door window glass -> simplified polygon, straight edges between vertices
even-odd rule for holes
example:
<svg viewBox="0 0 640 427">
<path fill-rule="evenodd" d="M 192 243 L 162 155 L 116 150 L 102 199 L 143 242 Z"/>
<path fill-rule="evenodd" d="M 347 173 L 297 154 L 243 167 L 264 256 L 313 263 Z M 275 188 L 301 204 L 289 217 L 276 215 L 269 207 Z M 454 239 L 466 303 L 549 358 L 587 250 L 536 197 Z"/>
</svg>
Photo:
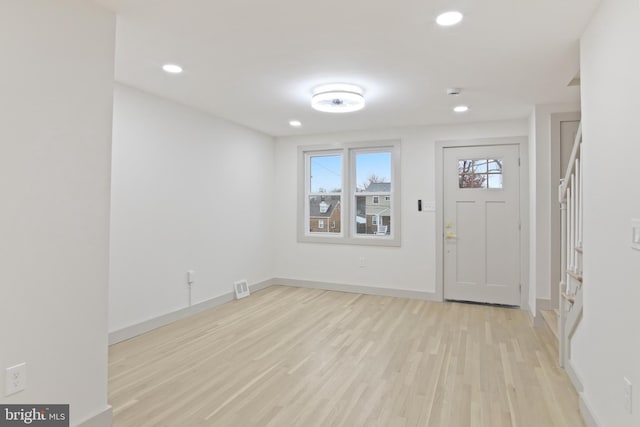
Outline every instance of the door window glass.
<svg viewBox="0 0 640 427">
<path fill-rule="evenodd" d="M 468 189 L 468 188 L 499 189 L 503 189 L 503 174 L 502 169 L 503 165 L 502 160 L 494 159 L 471 159 L 467 160 L 458 160 L 458 172 L 459 188 Z"/>
</svg>

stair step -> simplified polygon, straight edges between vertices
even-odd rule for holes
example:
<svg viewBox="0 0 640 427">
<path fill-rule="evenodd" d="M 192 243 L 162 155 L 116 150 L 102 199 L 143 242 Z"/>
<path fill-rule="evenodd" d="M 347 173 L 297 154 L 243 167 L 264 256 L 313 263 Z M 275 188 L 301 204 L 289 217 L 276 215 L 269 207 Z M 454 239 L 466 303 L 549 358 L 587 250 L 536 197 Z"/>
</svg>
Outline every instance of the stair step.
<svg viewBox="0 0 640 427">
<path fill-rule="evenodd" d="M 575 303 L 575 297 L 573 295 L 569 295 L 566 291 L 564 292 L 562 292 L 562 296 L 572 304 Z"/>
<path fill-rule="evenodd" d="M 583 282 L 583 276 L 580 274 L 569 271 L 567 271 L 568 275 L 575 279 L 581 283 Z"/>
<path fill-rule="evenodd" d="M 555 310 L 541 310 L 542 317 L 549 328 L 551 332 L 557 340 L 558 338 L 558 319 L 557 314 Z"/>
</svg>

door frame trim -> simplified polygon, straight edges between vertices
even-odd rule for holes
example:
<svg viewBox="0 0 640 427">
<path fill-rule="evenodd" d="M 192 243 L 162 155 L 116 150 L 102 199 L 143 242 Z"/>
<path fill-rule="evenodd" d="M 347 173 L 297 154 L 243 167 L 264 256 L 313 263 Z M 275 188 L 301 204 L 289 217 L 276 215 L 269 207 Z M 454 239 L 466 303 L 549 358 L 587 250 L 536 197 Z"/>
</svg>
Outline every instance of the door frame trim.
<svg viewBox="0 0 640 427">
<path fill-rule="evenodd" d="M 520 308 L 528 307 L 529 291 L 529 181 L 528 136 L 513 136 L 509 137 L 483 138 L 458 140 L 439 140 L 435 142 L 436 208 L 436 298 L 444 302 L 444 211 L 444 170 L 443 165 L 445 148 L 466 147 L 497 145 L 518 145 L 520 160 L 520 200 L 519 204 L 520 210 L 520 273 L 521 295 Z"/>
</svg>

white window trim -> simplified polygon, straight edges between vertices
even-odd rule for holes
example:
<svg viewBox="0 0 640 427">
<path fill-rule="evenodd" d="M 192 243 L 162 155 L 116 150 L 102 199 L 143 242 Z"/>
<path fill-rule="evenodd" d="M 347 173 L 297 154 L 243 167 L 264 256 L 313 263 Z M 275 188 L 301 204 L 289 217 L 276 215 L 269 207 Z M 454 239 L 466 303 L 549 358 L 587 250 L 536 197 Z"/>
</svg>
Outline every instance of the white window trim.
<svg viewBox="0 0 640 427">
<path fill-rule="evenodd" d="M 401 175 L 400 171 L 401 157 L 401 142 L 397 140 L 387 141 L 358 142 L 326 145 L 302 145 L 298 147 L 298 193 L 297 238 L 298 242 L 317 243 L 350 244 L 378 246 L 401 246 Z M 342 154 L 342 193 L 321 193 L 327 196 L 337 195 L 341 196 L 341 210 L 340 215 L 341 233 L 327 232 L 319 232 L 311 233 L 308 229 L 309 208 L 308 197 L 316 193 L 310 193 L 310 179 L 307 172 L 310 166 L 310 156 L 319 155 L 326 155 Z M 355 154 L 358 153 L 387 151 L 391 152 L 391 192 L 356 192 Z M 355 208 L 356 195 L 361 196 L 392 196 L 390 209 L 392 218 L 391 231 L 389 235 L 357 235 Z"/>
<path fill-rule="evenodd" d="M 324 225 L 324 221 L 323 219 L 319 219 L 318 222 L 318 227 L 319 229 L 323 229 L 325 228 Z"/>
<path fill-rule="evenodd" d="M 381 196 L 372 196 L 372 204 L 379 204 L 379 197 Z"/>
</svg>

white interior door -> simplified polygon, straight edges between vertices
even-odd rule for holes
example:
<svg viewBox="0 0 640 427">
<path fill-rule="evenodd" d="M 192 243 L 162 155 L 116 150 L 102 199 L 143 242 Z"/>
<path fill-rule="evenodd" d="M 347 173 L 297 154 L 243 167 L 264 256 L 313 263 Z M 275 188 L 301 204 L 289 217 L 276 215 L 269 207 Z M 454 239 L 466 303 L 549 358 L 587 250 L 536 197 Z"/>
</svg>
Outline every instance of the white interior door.
<svg viewBox="0 0 640 427">
<path fill-rule="evenodd" d="M 444 241 L 444 299 L 491 303 L 520 306 L 520 215 L 519 210 L 520 198 L 519 145 L 494 145 L 444 148 L 443 162 L 444 206 L 443 219 Z"/>
</svg>

